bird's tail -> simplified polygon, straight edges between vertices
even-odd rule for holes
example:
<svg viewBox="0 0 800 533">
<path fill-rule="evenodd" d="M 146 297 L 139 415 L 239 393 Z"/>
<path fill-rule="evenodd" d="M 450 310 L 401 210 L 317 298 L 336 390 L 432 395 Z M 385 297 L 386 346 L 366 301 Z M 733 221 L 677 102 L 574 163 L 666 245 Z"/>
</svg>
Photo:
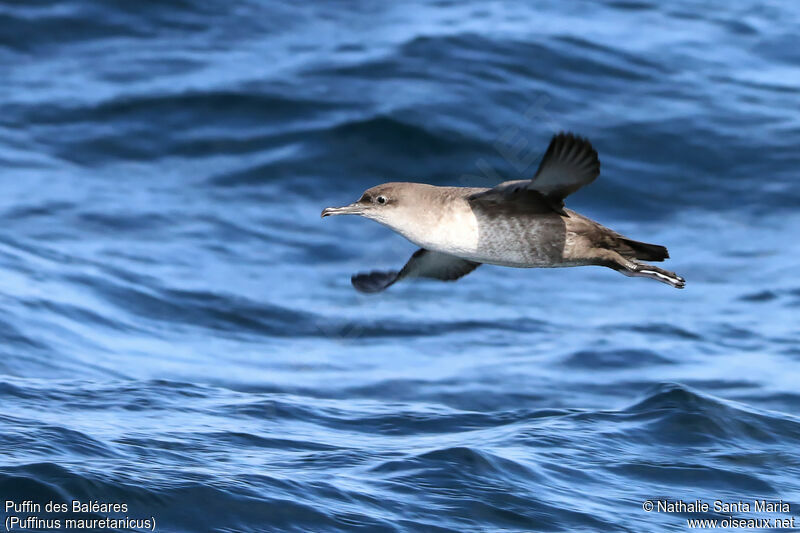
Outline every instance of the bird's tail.
<svg viewBox="0 0 800 533">
<path fill-rule="evenodd" d="M 667 248 L 663 246 L 636 241 L 625 238 L 622 239 L 622 241 L 626 247 L 630 248 L 632 252 L 625 253 L 621 249 L 620 252 L 623 256 L 629 256 L 639 260 L 648 261 L 662 261 L 670 257 Z"/>
</svg>

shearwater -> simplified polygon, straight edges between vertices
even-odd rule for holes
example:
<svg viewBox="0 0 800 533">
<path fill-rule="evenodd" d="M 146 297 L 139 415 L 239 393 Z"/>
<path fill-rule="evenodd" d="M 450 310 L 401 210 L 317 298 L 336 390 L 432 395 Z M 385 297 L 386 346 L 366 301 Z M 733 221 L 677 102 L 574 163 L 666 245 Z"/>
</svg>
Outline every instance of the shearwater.
<svg viewBox="0 0 800 533">
<path fill-rule="evenodd" d="M 368 189 L 357 202 L 343 207 L 330 207 L 323 210 L 321 216 L 358 215 L 374 220 L 392 229 L 420 247 L 401 270 L 360 273 L 352 277 L 352 284 L 358 291 L 370 293 L 378 292 L 405 278 L 427 278 L 443 280 L 455 280 L 471 272 L 482 263 L 521 268 L 597 265 L 613 269 L 627 276 L 652 278 L 677 288 L 685 287 L 685 280 L 674 273 L 649 264 L 643 261 L 662 261 L 670 256 L 664 246 L 631 240 L 592 220 L 564 207 L 565 197 L 593 181 L 600 173 L 600 164 L 597 153 L 586 139 L 569 133 L 559 133 L 553 137 L 536 173 L 530 180 L 506 181 L 493 188 L 441 187 L 420 183 L 387 183 Z"/>
</svg>

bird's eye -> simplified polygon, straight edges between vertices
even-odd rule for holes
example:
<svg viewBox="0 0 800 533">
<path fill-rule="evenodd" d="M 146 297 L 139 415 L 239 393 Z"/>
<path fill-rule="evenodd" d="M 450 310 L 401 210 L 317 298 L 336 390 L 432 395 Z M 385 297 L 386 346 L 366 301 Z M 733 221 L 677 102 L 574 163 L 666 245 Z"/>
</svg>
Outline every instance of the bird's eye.
<svg viewBox="0 0 800 533">
<path fill-rule="evenodd" d="M 375 201 L 379 204 L 385 204 L 387 201 L 386 197 L 382 196 L 378 196 Z"/>
</svg>

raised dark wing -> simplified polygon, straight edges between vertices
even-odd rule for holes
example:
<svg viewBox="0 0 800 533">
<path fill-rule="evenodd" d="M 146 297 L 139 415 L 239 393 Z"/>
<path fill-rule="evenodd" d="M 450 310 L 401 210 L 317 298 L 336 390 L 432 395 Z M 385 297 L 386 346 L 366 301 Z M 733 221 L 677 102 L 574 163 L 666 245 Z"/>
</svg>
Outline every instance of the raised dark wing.
<svg viewBox="0 0 800 533">
<path fill-rule="evenodd" d="M 529 201 L 538 198 L 556 211 L 563 213 L 563 201 L 565 197 L 593 181 L 600 173 L 600 164 L 597 153 L 585 138 L 562 132 L 553 137 L 536 173 L 532 179 L 510 181 L 504 182 L 489 190 L 475 194 L 471 199 L 499 202 L 514 200 Z M 540 194 L 526 197 L 520 195 L 531 191 Z"/>
<path fill-rule="evenodd" d="M 481 264 L 456 257 L 451 255 L 438 252 L 434 252 L 424 249 L 419 249 L 411 257 L 404 267 L 399 271 L 375 271 L 367 273 L 360 273 L 352 276 L 351 281 L 356 290 L 366 293 L 375 293 L 384 290 L 396 282 L 408 277 L 416 277 L 436 279 L 444 281 L 451 281 L 456 280 L 471 272 Z"/>
<path fill-rule="evenodd" d="M 588 140 L 570 133 L 561 132 L 553 137 L 537 171 L 527 187 L 541 193 L 553 201 L 562 202 L 565 197 L 595 180 L 600 172 L 600 164 L 597 153 Z"/>
</svg>

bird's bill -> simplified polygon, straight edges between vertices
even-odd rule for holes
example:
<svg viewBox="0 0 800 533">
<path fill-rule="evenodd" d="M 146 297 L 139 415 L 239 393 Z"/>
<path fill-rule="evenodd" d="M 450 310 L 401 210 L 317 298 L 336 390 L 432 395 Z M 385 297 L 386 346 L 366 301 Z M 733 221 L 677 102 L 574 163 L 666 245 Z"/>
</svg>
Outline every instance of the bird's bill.
<svg viewBox="0 0 800 533">
<path fill-rule="evenodd" d="M 329 207 L 324 209 L 321 214 L 321 217 L 333 216 L 338 215 L 361 215 L 364 211 L 364 206 L 358 203 L 354 203 L 349 205 L 341 207 Z"/>
</svg>

